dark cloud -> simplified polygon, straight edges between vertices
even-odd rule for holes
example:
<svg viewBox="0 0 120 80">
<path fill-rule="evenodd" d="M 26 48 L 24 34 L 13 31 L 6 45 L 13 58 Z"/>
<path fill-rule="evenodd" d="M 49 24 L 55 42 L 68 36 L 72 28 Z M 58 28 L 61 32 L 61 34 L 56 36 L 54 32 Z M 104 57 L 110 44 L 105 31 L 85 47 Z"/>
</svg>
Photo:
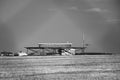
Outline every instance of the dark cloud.
<svg viewBox="0 0 120 80">
<path fill-rule="evenodd" d="M 120 32 L 120 27 L 117 25 L 110 25 L 109 27 L 109 31 L 107 32 L 106 33 L 103 37 L 103 39 L 102 37 L 100 43 L 101 41 L 101 44 L 102 48 L 106 50 L 106 51 L 113 52 L 120 52 L 120 34 L 119 36 Z M 111 28 L 111 26 L 112 26 L 112 27 Z"/>
<path fill-rule="evenodd" d="M 14 32 L 11 27 L 5 24 L 0 24 L 0 51 L 15 51 L 16 49 L 16 40 L 14 34 Z"/>
</svg>

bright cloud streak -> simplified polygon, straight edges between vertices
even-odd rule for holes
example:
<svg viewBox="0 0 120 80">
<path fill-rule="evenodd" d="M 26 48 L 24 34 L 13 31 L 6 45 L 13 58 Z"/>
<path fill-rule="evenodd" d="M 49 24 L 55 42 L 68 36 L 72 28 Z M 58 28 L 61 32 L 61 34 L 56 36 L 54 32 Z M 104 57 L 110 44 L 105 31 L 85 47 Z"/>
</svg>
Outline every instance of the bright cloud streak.
<svg viewBox="0 0 120 80">
<path fill-rule="evenodd" d="M 116 11 L 113 9 L 115 9 L 115 5 L 111 3 L 115 2 L 111 0 L 85 0 L 91 5 L 91 9 L 85 10 L 88 11 L 93 12 L 97 12 L 103 17 L 106 22 L 118 22 Z M 115 19 L 117 20 L 114 20 Z"/>
<path fill-rule="evenodd" d="M 96 12 L 102 13 L 107 12 L 107 10 L 99 8 L 92 8 L 85 11 L 88 11 L 93 12 L 91 11 Z"/>
</svg>

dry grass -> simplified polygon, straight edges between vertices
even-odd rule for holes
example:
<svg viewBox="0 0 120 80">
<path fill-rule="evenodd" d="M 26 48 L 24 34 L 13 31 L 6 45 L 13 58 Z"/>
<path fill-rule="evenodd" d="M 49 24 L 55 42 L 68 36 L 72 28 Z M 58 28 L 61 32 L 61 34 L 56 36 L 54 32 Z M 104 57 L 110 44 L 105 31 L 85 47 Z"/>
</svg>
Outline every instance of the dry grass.
<svg viewBox="0 0 120 80">
<path fill-rule="evenodd" d="M 79 55 L 75 56 L 35 56 L 17 57 L 0 57 L 0 80 L 120 80 L 120 56 L 116 55 Z"/>
</svg>

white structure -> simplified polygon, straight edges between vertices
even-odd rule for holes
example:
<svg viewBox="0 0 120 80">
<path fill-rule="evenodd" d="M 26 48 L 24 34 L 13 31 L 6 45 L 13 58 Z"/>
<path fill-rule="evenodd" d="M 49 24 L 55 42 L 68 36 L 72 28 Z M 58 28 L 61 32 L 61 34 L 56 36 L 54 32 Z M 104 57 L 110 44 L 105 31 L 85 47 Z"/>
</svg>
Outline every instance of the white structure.
<svg viewBox="0 0 120 80">
<path fill-rule="evenodd" d="M 27 53 L 21 51 L 17 53 L 19 54 L 17 55 L 22 56 L 27 56 Z"/>
<path fill-rule="evenodd" d="M 75 55 L 75 49 L 70 49 L 69 52 L 73 55 Z"/>
<path fill-rule="evenodd" d="M 63 52 L 62 55 L 65 56 L 65 55 L 68 56 L 73 55 L 67 52 Z"/>
<path fill-rule="evenodd" d="M 64 51 L 63 50 L 62 55 L 75 55 L 75 49 L 69 49 Z"/>
</svg>

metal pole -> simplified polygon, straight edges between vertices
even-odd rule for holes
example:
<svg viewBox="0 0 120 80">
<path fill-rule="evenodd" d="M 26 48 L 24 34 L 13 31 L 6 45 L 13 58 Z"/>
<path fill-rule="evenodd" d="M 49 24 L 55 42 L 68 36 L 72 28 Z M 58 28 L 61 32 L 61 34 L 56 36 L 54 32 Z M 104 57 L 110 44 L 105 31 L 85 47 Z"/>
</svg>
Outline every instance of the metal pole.
<svg viewBox="0 0 120 80">
<path fill-rule="evenodd" d="M 85 45 L 85 38 L 84 33 L 83 31 L 82 38 L 82 48 L 83 46 L 82 53 L 86 52 L 85 51 L 85 47 L 84 49 Z"/>
</svg>

